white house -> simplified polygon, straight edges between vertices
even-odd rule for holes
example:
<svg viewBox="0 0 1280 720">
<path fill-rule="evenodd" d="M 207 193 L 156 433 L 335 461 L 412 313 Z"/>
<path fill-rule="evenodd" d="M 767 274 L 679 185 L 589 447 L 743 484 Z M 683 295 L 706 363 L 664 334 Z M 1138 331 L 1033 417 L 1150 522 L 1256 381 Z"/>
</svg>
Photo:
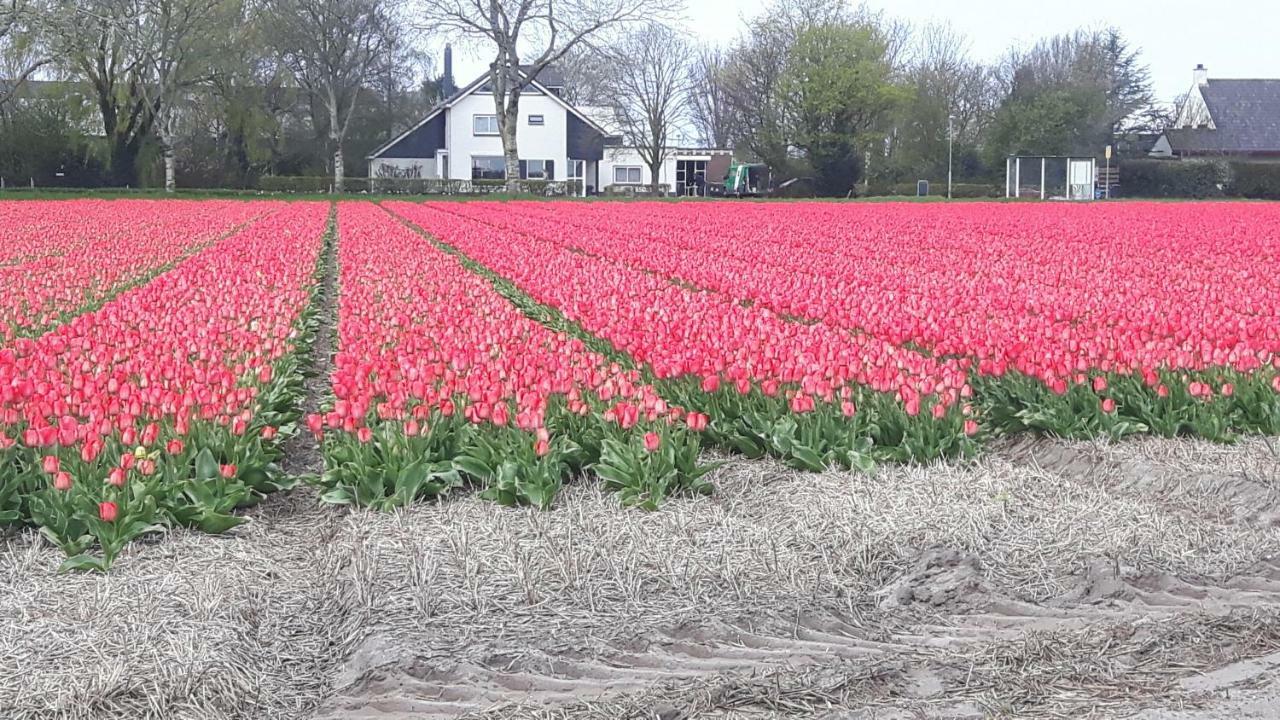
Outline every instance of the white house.
<svg viewBox="0 0 1280 720">
<path fill-rule="evenodd" d="M 639 188 L 650 185 L 650 173 L 636 148 L 623 147 L 620 136 L 608 124 L 607 113 L 600 108 L 576 108 L 563 99 L 564 82 L 560 73 L 549 67 L 530 83 L 521 96 L 517 134 L 521 179 L 581 182 L 575 185 L 588 193 Z M 418 123 L 368 156 L 370 179 L 456 180 L 505 180 L 505 162 L 487 73 L 447 96 Z M 729 167 L 729 151 L 674 147 L 659 172 L 658 182 L 666 185 L 666 191 L 681 194 L 700 194 L 707 181 L 717 182 Z M 450 58 L 446 53 L 445 82 L 451 77 Z"/>
</svg>

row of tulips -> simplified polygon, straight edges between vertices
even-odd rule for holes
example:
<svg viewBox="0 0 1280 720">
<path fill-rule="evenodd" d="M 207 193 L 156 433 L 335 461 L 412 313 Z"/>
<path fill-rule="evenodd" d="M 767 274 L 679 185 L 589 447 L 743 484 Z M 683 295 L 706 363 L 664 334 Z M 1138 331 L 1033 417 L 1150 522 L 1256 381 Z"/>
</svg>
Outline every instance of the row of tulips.
<svg viewBox="0 0 1280 720">
<path fill-rule="evenodd" d="M 326 204 L 275 205 L 273 212 L 239 232 L 204 249 L 158 277 L 35 339 L 20 338 L 0 350 L 0 524 L 32 524 L 69 555 L 65 568 L 105 569 L 124 545 L 140 535 L 182 525 L 219 533 L 244 521 L 231 513 L 290 483 L 273 463 L 279 457 L 278 442 L 295 428 L 301 383 L 300 363 L 313 322 L 308 315 L 328 214 Z"/>
<path fill-rule="evenodd" d="M 706 429 L 706 417 L 667 404 L 637 373 L 589 349 L 582 340 L 534 321 L 454 257 L 436 248 L 429 239 L 371 203 L 345 203 L 339 206 L 339 285 L 338 350 L 332 376 L 333 401 L 325 412 L 307 417 L 309 427 L 323 442 L 327 468 L 320 480 L 326 501 L 385 509 L 441 495 L 464 484 L 480 488 L 481 496 L 503 503 L 550 507 L 565 479 L 589 468 L 629 505 L 653 508 L 672 493 L 709 491 L 703 477 L 710 468 L 698 462 L 699 431 Z"/>
<path fill-rule="evenodd" d="M 166 270 L 179 260 L 276 207 L 279 203 L 228 201 L 82 200 L 0 203 L 0 346 L 19 336 L 34 336 Z"/>
<path fill-rule="evenodd" d="M 772 310 L 801 322 L 814 322 L 970 363 L 987 425 L 1005 430 L 1040 429 L 1071 436 L 1190 433 L 1225 440 L 1240 432 L 1280 433 L 1276 372 L 1280 362 L 1280 252 L 1272 238 L 1280 229 L 1280 211 L 1257 204 L 1069 206 L 968 204 L 958 206 L 905 204 L 865 206 L 816 203 L 783 205 L 666 204 L 588 205 L 567 215 L 539 202 L 460 206 L 453 211 L 507 230 L 534 234 L 540 240 Z"/>
<path fill-rule="evenodd" d="M 501 213 L 500 205 L 457 207 L 392 203 L 387 206 L 511 285 L 509 297 L 554 309 L 553 326 L 562 331 L 584 333 L 603 340 L 614 357 L 637 361 L 667 402 L 703 413 L 710 418 L 706 439 L 753 456 L 772 453 L 808 470 L 834 466 L 869 468 L 877 458 L 897 460 L 924 459 L 971 452 L 980 428 L 965 360 L 938 359 L 867 336 L 848 333 L 821 323 L 796 323 L 764 307 L 743 304 L 724 294 L 693 288 L 619 262 L 576 252 L 540 237 L 556 234 L 556 221 L 535 222 L 526 233 L 471 217 L 474 213 Z"/>
</svg>

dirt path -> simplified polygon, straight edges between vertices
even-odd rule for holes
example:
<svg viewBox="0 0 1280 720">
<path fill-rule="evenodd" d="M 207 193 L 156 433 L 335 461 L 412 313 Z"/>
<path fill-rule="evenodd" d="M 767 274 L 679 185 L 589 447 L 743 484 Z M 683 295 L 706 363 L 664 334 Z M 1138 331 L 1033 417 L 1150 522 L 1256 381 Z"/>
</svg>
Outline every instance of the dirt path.
<svg viewBox="0 0 1280 720">
<path fill-rule="evenodd" d="M 1155 707 L 1141 718 L 1252 718 L 1280 693 L 1275 661 L 1280 649 L 1280 463 L 1266 440 L 1225 447 L 1193 441 L 1144 440 L 1117 445 L 1026 441 L 1001 446 L 976 462 L 884 469 L 875 476 L 795 473 L 776 463 L 735 460 L 718 472 L 716 497 L 675 500 L 655 514 L 625 509 L 591 482 L 575 483 L 551 512 L 502 508 L 466 495 L 388 515 L 320 507 L 309 489 L 271 499 L 253 511 L 253 521 L 222 538 L 184 532 L 129 548 L 109 576 L 54 574 L 60 558 L 33 533 L 0 541 L 0 717 L 11 718 L 537 718 L 761 718 L 1124 717 Z"/>
</svg>

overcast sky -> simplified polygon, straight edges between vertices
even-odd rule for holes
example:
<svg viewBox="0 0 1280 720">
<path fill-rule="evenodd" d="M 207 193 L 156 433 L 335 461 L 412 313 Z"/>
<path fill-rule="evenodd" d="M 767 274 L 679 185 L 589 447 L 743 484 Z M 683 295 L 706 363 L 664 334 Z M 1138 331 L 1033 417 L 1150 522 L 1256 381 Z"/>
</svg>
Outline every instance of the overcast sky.
<svg viewBox="0 0 1280 720">
<path fill-rule="evenodd" d="M 868 0 L 867 5 L 915 24 L 945 23 L 969 37 L 972 56 L 983 61 L 996 60 L 1011 45 L 1028 44 L 1039 38 L 1081 27 L 1094 28 L 1112 25 L 1120 27 L 1151 68 L 1155 91 L 1160 100 L 1171 100 L 1190 86 L 1192 68 L 1198 63 L 1206 64 L 1213 78 L 1280 78 L 1280 0 L 1162 0 L 1158 2 L 1077 0 L 1073 2 L 1022 0 Z M 768 4 L 763 0 L 690 0 L 685 26 L 689 32 L 707 43 L 727 44 L 742 30 L 743 19 L 755 16 Z M 479 74 L 488 63 L 472 53 L 460 54 L 455 60 L 457 80 L 462 84 Z"/>
</svg>

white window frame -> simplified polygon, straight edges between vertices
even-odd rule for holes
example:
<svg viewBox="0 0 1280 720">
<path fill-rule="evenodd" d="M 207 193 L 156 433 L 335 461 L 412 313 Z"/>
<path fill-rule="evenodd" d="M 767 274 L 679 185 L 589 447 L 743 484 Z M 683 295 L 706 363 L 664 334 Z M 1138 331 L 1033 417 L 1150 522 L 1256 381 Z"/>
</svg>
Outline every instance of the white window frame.
<svg viewBox="0 0 1280 720">
<path fill-rule="evenodd" d="M 496 114 L 473 114 L 473 136 L 495 136 L 499 135 L 498 123 Z M 478 127 L 480 119 L 492 120 L 492 131 L 481 131 Z"/>
<path fill-rule="evenodd" d="M 633 166 L 629 165 L 623 166 L 613 166 L 613 180 L 615 185 L 638 185 L 643 184 L 643 170 L 641 166 Z M 625 175 L 623 180 L 618 180 L 618 175 L 619 171 L 625 171 Z M 629 179 L 633 170 L 636 178 L 634 181 Z"/>
<path fill-rule="evenodd" d="M 532 114 L 528 116 L 528 124 L 531 126 L 545 126 L 545 115 L 541 114 Z"/>
</svg>

